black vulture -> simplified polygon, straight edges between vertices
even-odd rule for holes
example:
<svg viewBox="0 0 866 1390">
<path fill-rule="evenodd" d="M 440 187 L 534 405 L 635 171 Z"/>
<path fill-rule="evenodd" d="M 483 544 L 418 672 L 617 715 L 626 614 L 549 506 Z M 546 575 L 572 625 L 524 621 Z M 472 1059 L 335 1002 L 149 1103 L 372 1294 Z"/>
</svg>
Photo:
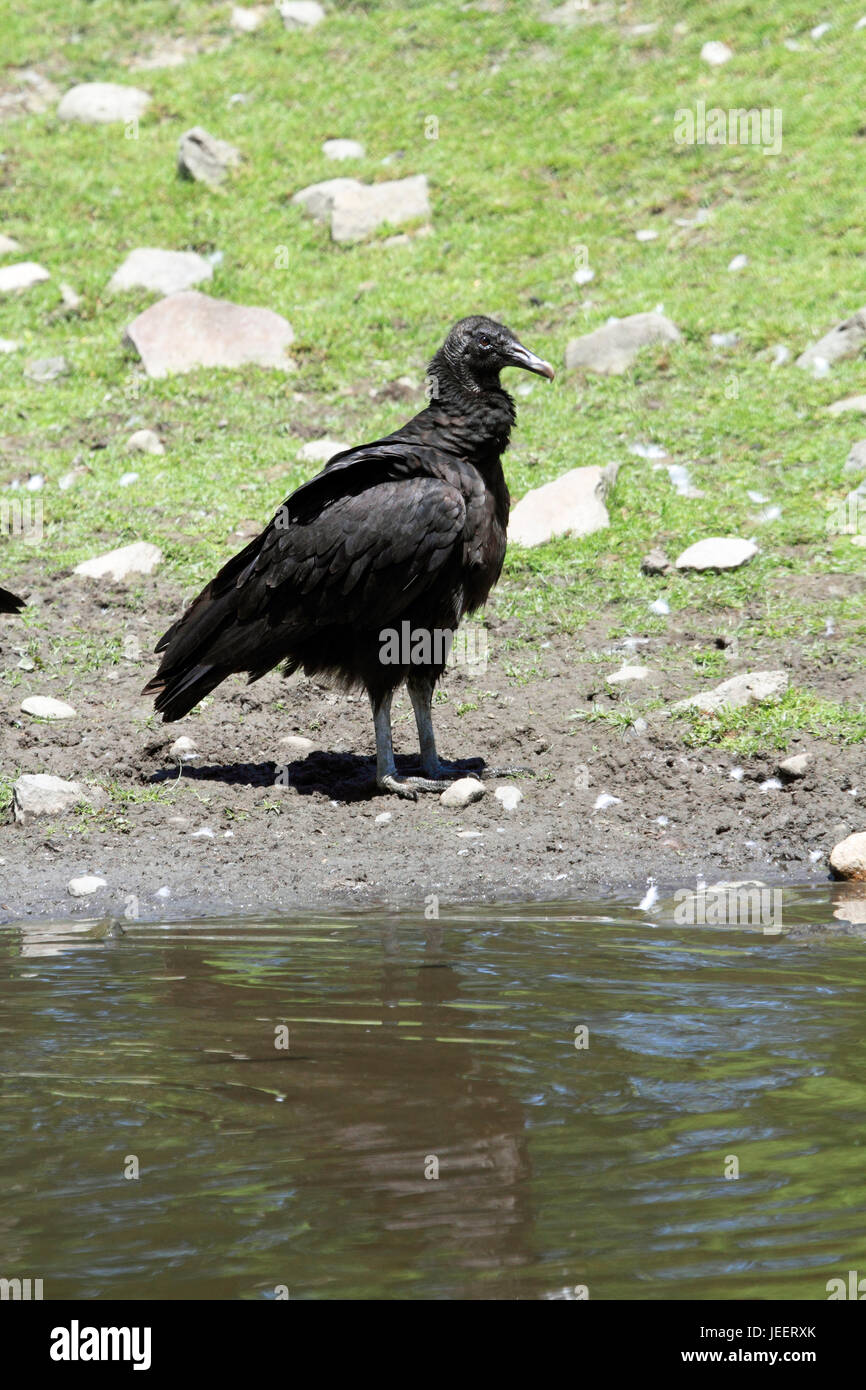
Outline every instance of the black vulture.
<svg viewBox="0 0 866 1390">
<path fill-rule="evenodd" d="M 285 660 L 287 675 L 301 668 L 309 676 L 322 676 L 344 690 L 366 688 L 373 709 L 378 787 L 414 799 L 418 790 L 440 791 L 455 773 L 438 759 L 431 717 L 432 695 L 447 661 L 447 643 L 463 616 L 482 606 L 503 569 L 510 498 L 501 463 L 516 416 L 513 401 L 500 384 L 500 370 L 512 365 L 553 379 L 553 367 L 526 349 L 509 329 L 486 316 L 460 319 L 429 364 L 427 407 L 396 431 L 379 440 L 337 453 L 317 476 L 295 490 L 264 531 L 223 567 L 158 643 L 161 665 L 143 693 L 155 694 L 155 708 L 168 723 L 179 719 L 232 672 L 246 672 L 252 682 Z M 390 709 L 393 692 L 406 681 L 419 733 L 422 777 L 398 777 L 393 754 Z M 394 632 L 411 636 L 412 650 L 391 645 Z"/>
<path fill-rule="evenodd" d="M 5 589 L 0 588 L 0 613 L 16 613 L 25 606 L 24 601 Z"/>
</svg>

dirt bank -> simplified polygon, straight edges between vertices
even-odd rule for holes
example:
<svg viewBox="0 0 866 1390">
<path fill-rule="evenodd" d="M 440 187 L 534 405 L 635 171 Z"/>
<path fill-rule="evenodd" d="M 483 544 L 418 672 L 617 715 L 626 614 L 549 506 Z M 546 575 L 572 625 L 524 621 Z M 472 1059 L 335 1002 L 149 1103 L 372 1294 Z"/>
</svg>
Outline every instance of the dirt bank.
<svg viewBox="0 0 866 1390">
<path fill-rule="evenodd" d="M 640 659 L 659 671 L 656 688 L 630 697 L 633 716 L 644 712 L 646 728 L 612 717 L 624 702 L 603 679 L 635 650 L 606 640 L 607 622 L 573 640 L 551 632 L 528 650 L 491 609 L 486 671 L 452 670 L 435 712 L 442 756 L 529 769 L 517 777 L 487 781 L 484 799 L 462 811 L 447 810 L 431 795 L 411 803 L 375 792 L 371 719 L 365 699 L 339 696 L 308 680 L 272 674 L 251 688 L 236 677 L 220 688 L 201 711 L 170 727 L 158 723 L 139 691 L 154 667 L 148 652 L 182 600 L 171 584 L 147 581 L 144 591 L 99 590 L 67 575 L 49 585 L 35 574 L 32 598 L 35 626 L 4 620 L 0 637 L 3 678 L 0 768 L 7 786 L 21 773 L 43 772 L 101 787 L 104 805 L 18 826 L 7 803 L 0 829 L 0 913 L 6 921 L 29 915 L 136 913 L 145 918 L 206 912 L 291 910 L 315 905 L 422 905 L 432 894 L 444 901 L 569 896 L 587 889 L 684 883 L 699 875 L 759 876 L 772 883 L 823 880 L 831 847 L 842 835 L 863 827 L 864 751 L 794 732 L 786 754 L 773 748 L 743 759 L 723 749 L 688 749 L 685 726 L 665 713 L 673 700 L 718 682 L 696 675 L 689 650 L 712 639 L 712 617 L 698 613 L 640 647 Z M 784 667 L 801 686 L 864 699 L 864 671 L 795 645 L 763 642 L 760 653 L 741 650 L 723 673 Z M 59 723 L 36 722 L 20 712 L 21 699 L 38 693 L 69 701 L 77 716 Z M 764 789 L 782 757 L 804 750 L 812 754 L 806 778 Z M 395 743 L 407 768 L 416 746 L 408 699 L 395 703 Z M 108 885 L 91 898 L 73 899 L 66 885 L 81 874 L 100 874 Z M 193 738 L 200 756 L 182 770 L 168 749 L 182 733 Z M 493 792 L 507 781 L 519 786 L 524 800 L 507 812 Z M 311 739 L 319 750 L 300 757 L 278 741 L 289 734 Z M 34 670 L 18 669 L 21 652 L 37 663 Z"/>
</svg>

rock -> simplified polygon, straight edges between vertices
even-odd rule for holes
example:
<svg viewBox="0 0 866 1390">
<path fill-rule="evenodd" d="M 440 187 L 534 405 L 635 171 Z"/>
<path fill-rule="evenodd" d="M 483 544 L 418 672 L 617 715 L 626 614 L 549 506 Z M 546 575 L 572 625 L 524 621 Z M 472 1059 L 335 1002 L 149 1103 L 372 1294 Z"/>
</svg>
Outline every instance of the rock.
<svg viewBox="0 0 866 1390">
<path fill-rule="evenodd" d="M 737 272 L 746 268 L 749 264 L 748 257 L 744 254 L 740 253 L 732 258 L 727 267 L 729 272 Z"/>
<path fill-rule="evenodd" d="M 676 560 L 676 568 L 682 570 L 721 570 L 738 568 L 753 558 L 759 552 L 753 542 L 735 537 L 710 537 L 695 543 L 686 549 Z"/>
<path fill-rule="evenodd" d="M 659 616 L 666 616 L 670 614 L 670 605 L 664 597 L 660 597 L 650 602 L 649 607 L 650 611 Z"/>
<path fill-rule="evenodd" d="M 94 82 L 78 85 L 70 89 L 62 98 L 57 109 L 58 119 L 66 121 L 77 121 L 90 124 L 102 124 L 116 122 L 130 122 L 140 118 L 151 101 L 149 94 L 135 87 L 109 83 Z"/>
<path fill-rule="evenodd" d="M 52 817 L 60 815 L 83 803 L 98 804 L 105 800 L 104 793 L 98 794 L 76 782 L 70 782 L 48 774 L 23 774 L 13 785 L 13 810 L 16 823 L 27 824 L 39 817 Z"/>
<path fill-rule="evenodd" d="M 641 243 L 645 243 L 653 241 L 659 237 L 659 232 L 654 229 L 641 229 L 635 232 L 636 240 Z"/>
<path fill-rule="evenodd" d="M 624 684 L 634 682 L 646 682 L 653 674 L 649 668 L 641 665 L 624 665 L 618 670 L 605 677 L 606 683 L 612 685 Z"/>
<path fill-rule="evenodd" d="M 264 22 L 269 12 L 269 6 L 259 5 L 261 6 L 246 7 L 234 6 L 231 13 L 231 25 L 238 32 L 250 33 L 256 31 Z"/>
<path fill-rule="evenodd" d="M 0 354 L 5 354 L 14 352 L 19 350 L 21 345 L 18 341 L 4 338 L 0 338 Z"/>
<path fill-rule="evenodd" d="M 615 804 L 622 804 L 621 799 L 608 793 L 600 793 L 596 799 L 593 806 L 593 810 L 604 810 Z"/>
<path fill-rule="evenodd" d="M 377 825 L 381 825 L 388 824 L 392 819 L 392 812 L 380 812 L 374 819 L 374 823 Z"/>
<path fill-rule="evenodd" d="M 140 475 L 136 472 L 125 472 L 120 477 L 117 484 L 121 487 L 129 487 L 139 481 Z"/>
<path fill-rule="evenodd" d="M 36 284 L 46 281 L 51 278 L 50 273 L 42 266 L 34 262 L 19 262 L 8 266 L 0 267 L 0 293 L 8 293 L 29 288 Z"/>
<path fill-rule="evenodd" d="M 508 530 L 508 540 L 528 547 L 541 544 L 556 536 L 567 534 L 574 536 L 588 535 L 609 526 L 609 516 L 604 500 L 616 480 L 617 465 L 612 464 L 604 468 L 590 466 L 574 469 L 549 483 L 527 493 L 512 510 Z"/>
<path fill-rule="evenodd" d="M 366 153 L 365 148 L 360 142 L 350 139 L 337 138 L 324 141 L 321 152 L 328 158 L 340 161 L 348 159 L 357 159 L 364 158 Z"/>
<path fill-rule="evenodd" d="M 107 287 L 110 292 L 121 292 L 141 288 L 166 295 L 189 289 L 198 283 L 212 278 L 213 269 L 210 263 L 197 253 L 186 251 L 175 251 L 152 248 L 135 248 L 127 257 L 111 278 Z"/>
<path fill-rule="evenodd" d="M 114 582 L 120 582 L 131 575 L 150 574 L 162 560 L 162 553 L 158 546 L 145 542 L 137 542 L 83 562 L 75 566 L 74 573 L 85 577 L 96 578 L 107 578 Z"/>
<path fill-rule="evenodd" d="M 502 804 L 503 809 L 509 812 L 513 811 L 523 799 L 523 793 L 519 788 L 513 785 L 507 785 L 496 789 L 494 794 L 496 799 Z"/>
<path fill-rule="evenodd" d="M 197 748 L 193 739 L 187 736 L 181 736 L 175 740 L 169 749 L 169 756 L 180 762 L 189 761 L 198 757 L 199 755 Z"/>
<path fill-rule="evenodd" d="M 827 413 L 834 416 L 849 412 L 866 413 L 866 395 L 858 395 L 837 400 L 827 407 Z"/>
<path fill-rule="evenodd" d="M 79 309 L 83 302 L 82 298 L 67 282 L 62 282 L 58 285 L 61 297 L 61 308 L 59 312 L 67 314 L 73 313 Z"/>
<path fill-rule="evenodd" d="M 238 165 L 241 159 L 240 153 L 234 146 L 213 136 L 201 127 L 194 127 L 184 133 L 180 138 L 178 146 L 177 169 L 180 176 L 214 186 L 224 181 L 230 167 Z"/>
<path fill-rule="evenodd" d="M 301 447 L 296 456 L 298 462 L 325 464 L 338 453 L 343 451 L 349 447 L 347 444 L 326 438 L 310 441 Z"/>
<path fill-rule="evenodd" d="M 654 344 L 680 341 L 680 332 L 670 319 L 656 312 L 634 314 L 622 319 L 615 319 L 591 333 L 570 341 L 566 349 L 565 361 L 567 369 L 581 368 L 603 374 L 622 374 L 631 366 L 641 349 Z"/>
<path fill-rule="evenodd" d="M 287 29 L 304 30 L 312 29 L 324 20 L 325 12 L 321 5 L 314 0 L 277 0 L 277 8 Z"/>
<path fill-rule="evenodd" d="M 426 175 L 417 175 L 372 185 L 361 184 L 338 191 L 334 198 L 331 213 L 331 235 L 333 240 L 340 243 L 360 241 L 382 225 L 397 225 L 413 219 L 428 218 L 431 214 Z"/>
<path fill-rule="evenodd" d="M 671 561 L 661 549 L 655 548 L 644 557 L 641 563 L 641 571 L 648 575 L 662 575 L 668 572 L 672 567 Z"/>
<path fill-rule="evenodd" d="M 479 780 L 469 777 L 465 777 L 457 780 L 442 793 L 439 800 L 444 807 L 461 809 L 479 800 L 484 796 L 485 788 Z"/>
<path fill-rule="evenodd" d="M 310 739 L 302 736 L 294 735 L 290 735 L 284 737 L 279 740 L 279 746 L 296 755 L 299 757 L 306 756 L 316 749 L 317 745 Z"/>
<path fill-rule="evenodd" d="M 805 753 L 792 756 L 779 763 L 777 770 L 782 777 L 791 780 L 801 779 L 806 775 L 811 759 L 809 754 Z"/>
<path fill-rule="evenodd" d="M 788 688 L 789 678 L 786 671 L 775 671 L 746 673 L 730 678 L 711 690 L 677 702 L 672 706 L 672 710 L 696 709 L 705 713 L 714 713 L 724 709 L 733 709 L 778 700 Z"/>
<path fill-rule="evenodd" d="M 70 880 L 67 886 L 68 893 L 74 897 L 80 897 L 92 895 L 101 889 L 107 886 L 106 880 L 100 876 L 92 875 L 84 875 Z"/>
<path fill-rule="evenodd" d="M 32 360 L 25 365 L 25 376 L 29 379 L 40 384 L 47 384 L 71 373 L 71 368 L 67 359 L 62 356 L 49 358 Z"/>
<path fill-rule="evenodd" d="M 796 360 L 796 365 L 802 368 L 814 369 L 818 362 L 833 363 L 837 361 L 858 356 L 866 343 L 866 308 L 862 308 L 847 319 L 838 324 L 816 343 L 809 346 Z"/>
<path fill-rule="evenodd" d="M 324 181 L 305 187 L 294 194 L 291 203 L 302 208 L 307 215 L 320 222 L 327 221 L 330 217 L 337 194 L 349 189 L 359 189 L 364 186 L 356 179 L 341 177 Z"/>
<path fill-rule="evenodd" d="M 36 696 L 25 698 L 22 702 L 20 708 L 22 712 L 34 717 L 51 721 L 57 721 L 75 717 L 77 712 L 73 707 L 65 702 L 49 697 Z"/>
<path fill-rule="evenodd" d="M 699 54 L 703 61 L 712 66 L 721 66 L 728 62 L 734 55 L 732 50 L 724 42 L 712 40 L 704 43 Z"/>
<path fill-rule="evenodd" d="M 14 239 L 4 234 L 0 234 L 0 255 L 12 254 L 20 252 L 21 248 L 19 243 Z"/>
<path fill-rule="evenodd" d="M 859 473 L 866 472 L 866 440 L 862 440 L 854 443 L 846 459 L 843 471 L 846 473 Z"/>
<path fill-rule="evenodd" d="M 138 352 L 150 377 L 157 378 L 202 367 L 238 367 L 248 363 L 287 371 L 294 365 L 284 352 L 294 339 L 292 327 L 283 317 L 266 308 L 242 306 L 209 297 L 190 289 L 170 296 L 150 306 L 127 327 L 126 336 Z"/>
<path fill-rule="evenodd" d="M 849 835 L 834 847 L 830 855 L 830 868 L 836 877 L 858 881 L 866 881 L 866 831 Z"/>
<path fill-rule="evenodd" d="M 140 452 L 153 455 L 165 455 L 164 445 L 155 431 L 146 428 L 135 431 L 128 439 L 125 446 L 126 452 Z"/>
<path fill-rule="evenodd" d="M 773 355 L 770 365 L 774 368 L 784 365 L 790 360 L 790 351 L 786 345 L 782 344 L 776 344 L 772 350 Z"/>
</svg>

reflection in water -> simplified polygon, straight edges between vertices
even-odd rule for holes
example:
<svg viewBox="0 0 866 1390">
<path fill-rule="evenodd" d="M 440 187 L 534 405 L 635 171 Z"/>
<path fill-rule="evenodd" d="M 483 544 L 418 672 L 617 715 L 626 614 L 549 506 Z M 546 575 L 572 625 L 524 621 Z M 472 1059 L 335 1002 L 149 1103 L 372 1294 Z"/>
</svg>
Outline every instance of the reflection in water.
<svg viewBox="0 0 866 1390">
<path fill-rule="evenodd" d="M 865 1262 L 860 1235 L 866 1189 L 860 1144 L 863 1108 L 863 943 L 856 925 L 864 899 L 837 888 L 785 893 L 783 934 L 678 925 L 670 899 L 641 912 L 622 901 L 459 910 L 439 921 L 380 916 L 175 923 L 30 923 L 0 931 L 5 1218 L 0 1225 L 0 1277 L 43 1277 L 46 1297 L 271 1297 L 280 1285 L 296 1297 L 564 1297 L 581 1285 L 600 1298 L 825 1297 L 826 1280 Z"/>
</svg>

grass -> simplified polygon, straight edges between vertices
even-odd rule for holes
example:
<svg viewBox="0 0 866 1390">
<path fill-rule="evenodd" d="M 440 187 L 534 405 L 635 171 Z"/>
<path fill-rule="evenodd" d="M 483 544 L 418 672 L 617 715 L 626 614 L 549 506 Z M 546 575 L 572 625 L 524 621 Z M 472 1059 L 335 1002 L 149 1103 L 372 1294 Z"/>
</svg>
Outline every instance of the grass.
<svg viewBox="0 0 866 1390">
<path fill-rule="evenodd" d="M 238 547 L 237 523 L 267 520 L 286 493 L 316 469 L 295 462 L 300 444 L 313 437 L 375 438 L 420 406 L 424 365 L 453 319 L 478 310 L 504 317 L 534 350 L 561 364 L 567 340 L 618 316 L 662 306 L 683 331 L 682 343 L 646 352 L 622 378 L 560 376 L 552 388 L 531 378 L 506 470 L 514 498 L 576 465 L 621 463 L 607 532 L 509 554 L 495 608 L 531 642 L 554 629 L 578 636 L 592 617 L 603 617 L 610 636 L 662 633 L 678 616 L 699 613 L 750 644 L 793 638 L 808 652 L 825 631 L 827 594 L 804 579 L 862 573 L 863 551 L 826 531 L 826 505 L 855 485 L 841 467 L 864 422 L 825 413 L 829 401 L 864 390 L 863 358 L 837 365 L 827 380 L 768 364 L 768 349 L 782 341 L 795 353 L 863 304 L 866 127 L 861 102 L 866 32 L 853 30 L 863 3 L 834 5 L 830 34 L 813 43 L 814 8 L 804 3 L 660 3 L 627 6 L 626 22 L 659 21 L 655 34 L 633 38 L 618 23 L 544 24 L 539 4 L 336 3 L 314 33 L 288 33 L 274 14 L 257 34 L 232 36 L 227 4 L 48 0 L 35 9 L 1 3 L 6 90 L 18 86 L 17 68 L 34 66 L 62 89 L 82 80 L 135 81 L 154 98 L 133 140 L 120 128 L 60 124 L 53 109 L 1 124 L 2 229 L 52 272 L 51 282 L 2 301 L 2 336 L 21 341 L 23 351 L 0 357 L 0 488 L 43 474 L 44 542 L 36 548 L 0 537 L 2 580 L 15 586 L 38 559 L 50 573 L 135 538 L 156 541 L 165 551 L 164 573 L 190 594 Z M 287 376 L 253 369 L 149 381 L 122 342 L 123 328 L 151 296 L 106 294 L 107 280 L 132 247 L 145 245 L 223 253 L 210 292 L 282 312 L 294 324 L 296 371 Z M 434 233 L 407 246 L 339 246 L 288 202 L 297 188 L 345 172 L 370 180 L 425 172 L 430 178 Z M 785 138 L 778 157 L 752 146 L 677 146 L 673 113 L 696 104 L 781 108 Z M 733 574 L 643 576 L 638 562 L 653 544 L 675 553 L 707 533 L 755 536 L 759 558 Z M 196 123 L 238 146 L 246 158 L 223 191 L 178 181 L 173 170 L 178 135 Z M 833 598 L 838 647 L 862 666 L 866 617 L 861 593 Z M 664 471 L 628 452 L 634 441 L 662 443 L 705 496 L 680 498 Z M 204 46 L 180 67 L 129 73 L 128 62 L 172 36 Z M 22 375 L 26 359 L 61 354 L 72 362 L 71 376 L 41 388 Z M 321 141 L 341 134 L 362 140 L 368 155 L 350 170 L 321 156 Z M 159 429 L 168 447 L 164 457 L 126 455 L 127 435 L 142 424 Z M 698 59 L 706 37 L 726 37 L 737 57 L 718 71 Z M 770 737 L 786 714 L 818 719 L 818 710 L 794 695 L 767 716 Z M 380 388 L 404 374 L 418 382 L 417 403 L 393 399 Z M 57 315 L 62 280 L 84 297 L 76 315 Z M 596 278 L 580 289 L 571 276 L 585 246 Z M 750 489 L 781 505 L 782 517 L 765 524 Z M 735 348 L 712 348 L 709 333 L 738 330 Z M 105 661 L 97 639 L 82 639 L 81 661 Z M 670 602 L 671 620 L 648 612 L 659 593 Z M 709 220 L 690 230 L 675 224 L 702 208 Z M 65 493 L 57 480 L 75 467 L 86 469 Z M 737 274 L 725 268 L 742 251 L 750 265 Z M 657 229 L 657 240 L 638 244 L 636 230 Z M 132 489 L 118 486 L 130 468 L 141 476 Z M 724 672 L 710 653 L 703 674 Z"/>
</svg>

